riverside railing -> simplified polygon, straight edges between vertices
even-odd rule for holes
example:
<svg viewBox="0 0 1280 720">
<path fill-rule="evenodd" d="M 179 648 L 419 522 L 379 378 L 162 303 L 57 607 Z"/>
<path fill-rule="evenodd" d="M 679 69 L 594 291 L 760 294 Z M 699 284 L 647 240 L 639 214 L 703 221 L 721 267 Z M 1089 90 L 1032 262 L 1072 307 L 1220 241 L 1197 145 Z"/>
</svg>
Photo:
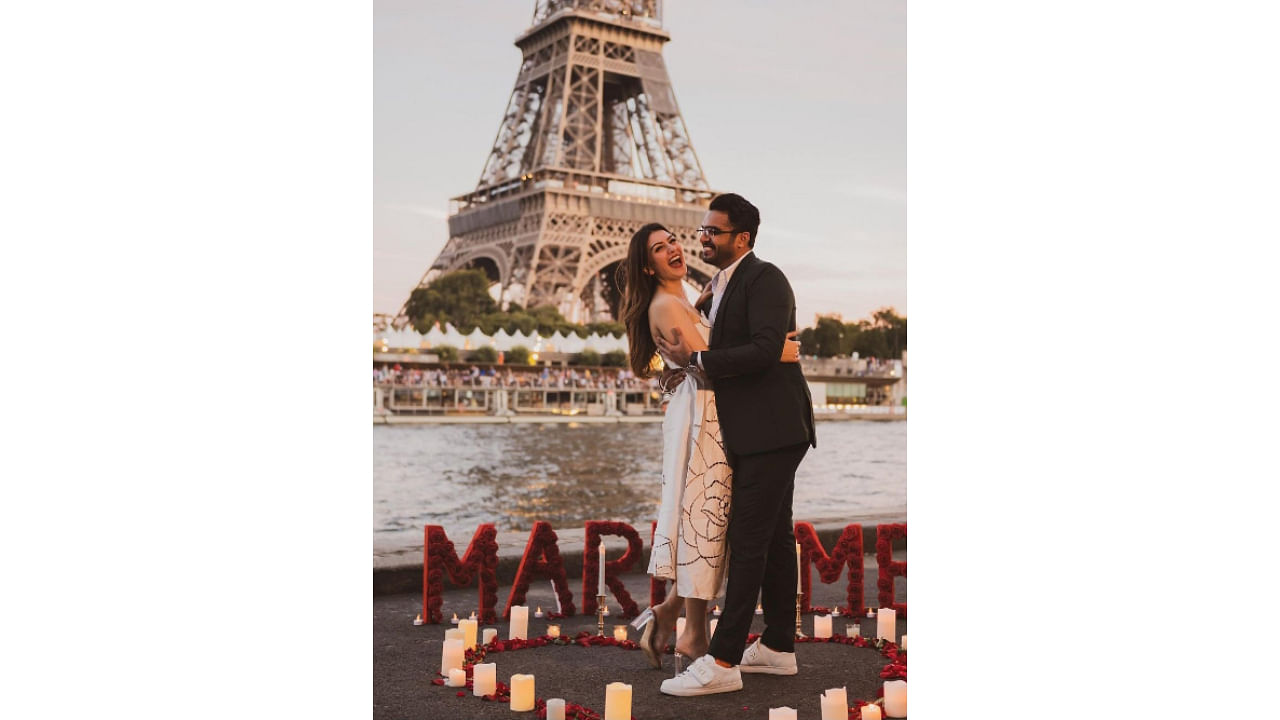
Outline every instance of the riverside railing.
<svg viewBox="0 0 1280 720">
<path fill-rule="evenodd" d="M 407 385 L 377 382 L 374 386 L 374 409 L 397 414 L 417 415 L 470 414 L 519 414 L 528 413 L 578 415 L 641 415 L 662 413 L 660 391 L 646 387 L 629 388 L 577 387 L 566 385 L 488 387 L 466 384 L 432 385 Z"/>
</svg>

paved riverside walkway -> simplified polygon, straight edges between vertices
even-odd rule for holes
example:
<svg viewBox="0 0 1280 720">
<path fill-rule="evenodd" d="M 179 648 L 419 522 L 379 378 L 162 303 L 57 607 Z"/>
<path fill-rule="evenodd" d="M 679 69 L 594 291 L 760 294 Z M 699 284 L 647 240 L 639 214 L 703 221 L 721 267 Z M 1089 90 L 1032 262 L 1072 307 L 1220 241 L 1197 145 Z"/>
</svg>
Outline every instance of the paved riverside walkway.
<svg viewBox="0 0 1280 720">
<path fill-rule="evenodd" d="M 874 700 L 883 681 L 877 675 L 888 661 L 875 649 L 823 643 L 797 643 L 798 676 L 743 675 L 743 691 L 693 698 L 669 697 L 658 692 L 661 681 L 674 673 L 673 657 L 667 654 L 662 672 L 648 667 L 641 651 L 612 647 L 551 646 L 490 654 L 486 661 L 496 663 L 498 682 L 509 683 L 511 675 L 524 672 L 535 675 L 535 695 L 543 699 L 558 697 L 590 708 L 603 716 L 606 684 L 619 681 L 633 686 L 632 714 L 635 720 L 767 720 L 769 707 L 795 707 L 801 720 L 821 718 L 819 696 L 826 688 L 847 687 L 849 699 Z M 478 718 L 537 718 L 537 712 L 513 713 L 506 703 L 483 701 L 466 688 L 464 697 L 457 697 L 458 689 L 433 685 L 440 666 L 442 643 L 452 612 L 466 618 L 477 606 L 477 587 L 454 588 L 446 582 L 443 601 L 444 624 L 412 625 L 421 608 L 421 592 L 374 595 L 374 720 Z M 560 623 L 564 635 L 596 631 L 595 616 L 578 615 L 551 621 L 532 617 L 535 607 L 554 611 L 555 603 L 549 580 L 534 581 L 528 593 L 529 637 L 543 636 L 548 622 Z M 823 585 L 813 571 L 813 606 L 844 605 L 847 577 Z M 649 598 L 649 577 L 641 572 L 621 576 L 634 600 L 643 609 Z M 875 556 L 864 557 L 864 592 L 867 605 L 877 605 Z M 612 615 L 605 618 L 607 635 L 615 624 L 623 624 L 616 599 L 609 598 Z M 875 637 L 875 619 L 857 617 L 862 636 Z M 906 578 L 896 578 L 896 602 L 906 602 Z M 569 575 L 576 603 L 581 606 L 581 576 Z M 498 614 L 504 608 L 511 587 L 505 584 L 498 589 Z M 803 632 L 813 635 L 813 613 L 803 617 Z M 834 633 L 845 633 L 847 618 L 834 618 Z M 500 639 L 507 638 L 507 622 L 496 623 Z M 906 632 L 906 619 L 898 618 L 897 636 Z M 762 631 L 761 618 L 757 615 L 752 632 Z M 638 640 L 639 632 L 629 627 L 629 638 Z M 899 551 L 894 559 L 905 560 L 905 551 Z"/>
</svg>

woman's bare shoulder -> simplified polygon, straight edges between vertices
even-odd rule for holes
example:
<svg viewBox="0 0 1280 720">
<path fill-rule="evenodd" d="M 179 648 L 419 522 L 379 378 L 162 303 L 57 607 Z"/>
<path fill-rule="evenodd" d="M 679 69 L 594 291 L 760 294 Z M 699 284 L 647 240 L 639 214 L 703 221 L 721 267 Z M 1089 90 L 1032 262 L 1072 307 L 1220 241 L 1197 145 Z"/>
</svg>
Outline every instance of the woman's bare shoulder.
<svg viewBox="0 0 1280 720">
<path fill-rule="evenodd" d="M 679 330 L 696 349 L 706 349 L 701 344 L 696 325 L 687 301 L 670 294 L 664 294 L 659 305 L 657 295 L 651 304 L 649 312 L 651 332 L 656 336 L 670 337 L 671 330 Z"/>
<path fill-rule="evenodd" d="M 674 296 L 666 293 L 657 293 L 651 301 L 649 307 L 649 313 L 651 318 L 673 318 L 683 311 L 680 304 L 680 300 Z"/>
<path fill-rule="evenodd" d="M 667 292 L 659 292 L 654 294 L 649 305 L 650 309 L 672 306 L 679 304 L 679 298 Z"/>
</svg>

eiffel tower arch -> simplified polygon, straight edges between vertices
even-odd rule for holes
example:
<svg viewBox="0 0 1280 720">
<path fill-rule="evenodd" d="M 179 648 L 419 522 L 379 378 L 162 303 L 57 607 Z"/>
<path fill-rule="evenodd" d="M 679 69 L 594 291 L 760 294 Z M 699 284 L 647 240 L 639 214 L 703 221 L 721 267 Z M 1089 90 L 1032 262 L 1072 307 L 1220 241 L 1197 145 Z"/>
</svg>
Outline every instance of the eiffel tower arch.
<svg viewBox="0 0 1280 720">
<path fill-rule="evenodd" d="M 441 274 L 464 268 L 483 268 L 503 304 L 554 305 L 571 321 L 586 322 L 616 318 L 619 295 L 614 272 L 625 256 L 630 236 L 646 222 L 661 222 L 674 232 L 685 248 L 690 283 L 701 287 L 717 269 L 701 259 L 696 230 L 712 196 L 676 102 L 661 52 L 670 37 L 661 23 L 661 0 L 537 0 L 531 27 L 514 41 L 524 56 L 507 107 L 475 190 L 451 199 L 448 241 L 419 283 L 422 287 Z"/>
</svg>

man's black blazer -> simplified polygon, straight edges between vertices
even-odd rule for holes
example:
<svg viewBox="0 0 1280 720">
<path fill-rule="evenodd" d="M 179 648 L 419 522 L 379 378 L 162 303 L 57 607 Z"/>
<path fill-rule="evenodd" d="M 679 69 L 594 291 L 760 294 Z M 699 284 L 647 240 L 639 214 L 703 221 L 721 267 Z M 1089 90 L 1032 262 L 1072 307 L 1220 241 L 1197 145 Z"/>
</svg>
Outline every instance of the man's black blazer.
<svg viewBox="0 0 1280 720">
<path fill-rule="evenodd" d="M 709 347 L 701 356 L 703 368 L 713 383 L 720 423 L 726 447 L 734 454 L 743 455 L 765 452 L 806 443 L 816 447 L 812 400 L 799 363 L 781 363 L 780 359 L 786 333 L 796 328 L 794 294 L 784 274 L 773 264 L 759 260 L 752 251 L 741 260 L 724 292 L 710 336 Z"/>
</svg>

